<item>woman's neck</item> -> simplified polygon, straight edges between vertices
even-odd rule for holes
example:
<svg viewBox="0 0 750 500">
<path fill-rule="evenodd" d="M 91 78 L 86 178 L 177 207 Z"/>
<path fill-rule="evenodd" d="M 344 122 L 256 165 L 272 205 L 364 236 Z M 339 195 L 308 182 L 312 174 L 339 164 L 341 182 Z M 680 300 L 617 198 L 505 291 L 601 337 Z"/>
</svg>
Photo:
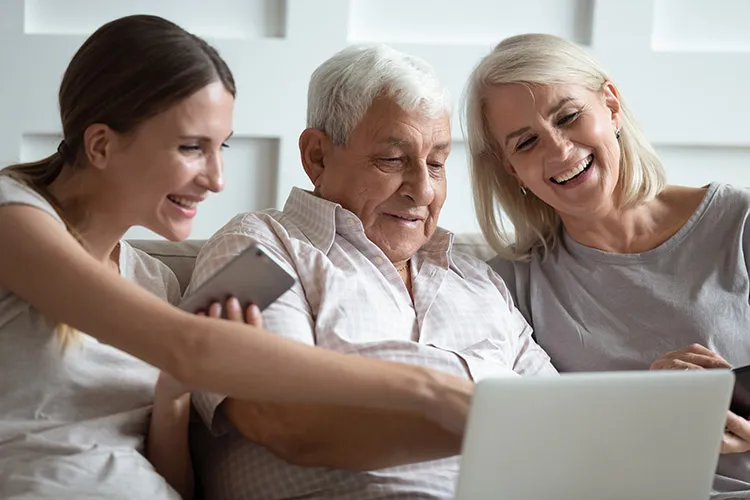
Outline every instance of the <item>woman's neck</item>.
<svg viewBox="0 0 750 500">
<path fill-rule="evenodd" d="M 118 264 L 119 258 L 119 243 L 128 228 L 119 219 L 122 211 L 112 206 L 111 202 L 102 194 L 104 190 L 84 171 L 72 172 L 70 167 L 65 167 L 58 178 L 48 187 L 48 191 L 53 197 L 66 222 L 76 231 L 76 236 L 82 239 L 88 252 L 96 259 L 102 262 Z"/>
<path fill-rule="evenodd" d="M 565 229 L 569 236 L 580 244 L 607 252 L 624 254 L 645 252 L 656 248 L 675 234 L 685 224 L 702 200 L 706 189 L 675 187 L 666 188 L 652 200 L 627 209 L 613 208 L 595 216 L 585 217 L 561 216 Z"/>
</svg>

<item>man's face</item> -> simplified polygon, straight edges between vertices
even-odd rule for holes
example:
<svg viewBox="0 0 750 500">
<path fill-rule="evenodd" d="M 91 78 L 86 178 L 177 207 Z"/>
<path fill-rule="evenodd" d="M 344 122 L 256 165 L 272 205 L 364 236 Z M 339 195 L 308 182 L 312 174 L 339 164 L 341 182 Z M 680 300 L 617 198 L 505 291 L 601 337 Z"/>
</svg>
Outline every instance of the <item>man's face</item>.
<svg viewBox="0 0 750 500">
<path fill-rule="evenodd" d="M 429 118 L 418 112 L 406 112 L 390 99 L 380 98 L 375 100 L 361 121 L 352 132 L 346 146 L 329 145 L 323 152 L 321 175 L 315 181 L 317 194 L 327 200 L 338 203 L 358 216 L 362 223 L 367 237 L 377 245 L 393 263 L 411 258 L 432 236 L 437 226 L 439 214 L 446 197 L 445 163 L 449 154 L 451 141 L 449 117 Z"/>
</svg>

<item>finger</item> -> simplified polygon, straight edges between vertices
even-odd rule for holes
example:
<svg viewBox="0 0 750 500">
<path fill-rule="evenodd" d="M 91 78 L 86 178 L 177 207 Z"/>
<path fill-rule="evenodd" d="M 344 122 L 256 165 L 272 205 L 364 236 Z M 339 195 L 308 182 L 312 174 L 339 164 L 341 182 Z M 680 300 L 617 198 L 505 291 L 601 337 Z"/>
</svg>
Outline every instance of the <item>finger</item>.
<svg viewBox="0 0 750 500">
<path fill-rule="evenodd" d="M 203 310 L 196 312 L 196 315 L 201 316 L 206 316 L 205 311 L 201 311 Z"/>
<path fill-rule="evenodd" d="M 685 353 L 675 359 L 707 369 L 714 369 L 731 368 L 731 365 L 717 355 L 718 356 L 709 356 L 704 354 L 690 353 Z"/>
<path fill-rule="evenodd" d="M 651 367 L 652 370 L 699 370 L 704 369 L 700 366 L 680 359 L 666 359 L 662 358 L 654 362 Z"/>
<path fill-rule="evenodd" d="M 730 411 L 727 413 L 726 428 L 731 434 L 744 441 L 750 446 L 750 422 Z"/>
<path fill-rule="evenodd" d="M 260 310 L 255 304 L 250 304 L 246 310 L 246 322 L 251 325 L 255 326 L 259 328 L 263 328 L 263 324 L 262 317 Z"/>
<path fill-rule="evenodd" d="M 721 453 L 725 454 L 730 453 L 743 453 L 750 450 L 750 444 L 738 437 L 729 432 L 725 432 L 722 438 L 721 447 Z"/>
<path fill-rule="evenodd" d="M 230 297 L 227 301 L 226 305 L 227 307 L 227 316 L 229 320 L 243 322 L 243 317 L 240 304 L 238 300 L 234 297 Z"/>
<path fill-rule="evenodd" d="M 697 354 L 723 360 L 721 356 L 702 345 L 697 343 L 693 343 L 678 351 L 675 351 L 675 353 L 690 353 Z"/>
<path fill-rule="evenodd" d="M 215 318 L 220 318 L 222 314 L 222 308 L 220 303 L 216 302 L 213 302 L 209 308 L 209 316 Z"/>
</svg>

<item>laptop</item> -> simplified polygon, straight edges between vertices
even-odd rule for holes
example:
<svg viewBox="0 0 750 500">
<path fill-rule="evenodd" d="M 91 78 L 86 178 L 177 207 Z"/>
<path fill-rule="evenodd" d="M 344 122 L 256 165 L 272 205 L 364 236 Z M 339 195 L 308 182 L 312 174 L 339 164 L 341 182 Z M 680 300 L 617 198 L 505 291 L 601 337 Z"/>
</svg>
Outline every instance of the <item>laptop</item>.
<svg viewBox="0 0 750 500">
<path fill-rule="evenodd" d="M 705 500 L 709 498 L 735 377 L 728 369 L 691 371 L 635 371 L 563 374 L 559 376 L 489 378 L 478 383 L 469 416 L 467 431 L 464 438 L 456 500 L 538 500 L 542 499 L 569 500 L 605 499 L 610 500 Z"/>
</svg>

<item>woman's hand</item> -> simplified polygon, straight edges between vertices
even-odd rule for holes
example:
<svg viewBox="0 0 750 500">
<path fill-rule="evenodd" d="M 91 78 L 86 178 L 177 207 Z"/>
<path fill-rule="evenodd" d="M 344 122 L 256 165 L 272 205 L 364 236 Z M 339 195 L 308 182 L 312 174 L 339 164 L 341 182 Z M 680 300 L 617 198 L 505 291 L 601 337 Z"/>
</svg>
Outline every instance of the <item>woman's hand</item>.
<svg viewBox="0 0 750 500">
<path fill-rule="evenodd" d="M 441 372 L 429 370 L 433 383 L 432 390 L 435 398 L 431 398 L 432 404 L 427 405 L 423 412 L 426 417 L 435 422 L 447 430 L 458 435 L 463 436 L 475 387 L 475 383 L 471 381 Z"/>
<path fill-rule="evenodd" d="M 725 431 L 721 445 L 721 453 L 725 454 L 736 453 L 742 453 L 750 451 L 750 422 L 746 419 L 741 417 L 728 410 Z"/>
<path fill-rule="evenodd" d="M 221 318 L 223 308 L 226 308 L 227 314 L 227 318 L 231 321 L 243 322 L 259 328 L 263 328 L 262 317 L 259 309 L 255 304 L 251 304 L 244 310 L 244 315 L 239 302 L 235 297 L 230 297 L 226 302 L 224 306 L 219 302 L 215 302 L 210 305 L 208 311 L 208 316 L 214 318 Z M 206 316 L 205 312 L 201 311 L 196 314 Z"/>
<path fill-rule="evenodd" d="M 651 369 L 693 370 L 710 369 L 732 369 L 731 365 L 719 355 L 699 344 L 692 344 L 682 349 L 672 351 L 659 358 L 651 365 Z M 750 422 L 728 410 L 725 431 L 721 445 L 721 453 L 725 454 L 734 453 L 742 453 L 750 451 Z"/>
<path fill-rule="evenodd" d="M 720 356 L 707 348 L 699 344 L 692 344 L 682 349 L 669 352 L 653 362 L 650 368 L 653 370 L 662 370 L 666 369 L 677 370 L 716 369 L 731 369 L 732 367 L 729 363 Z"/>
</svg>

